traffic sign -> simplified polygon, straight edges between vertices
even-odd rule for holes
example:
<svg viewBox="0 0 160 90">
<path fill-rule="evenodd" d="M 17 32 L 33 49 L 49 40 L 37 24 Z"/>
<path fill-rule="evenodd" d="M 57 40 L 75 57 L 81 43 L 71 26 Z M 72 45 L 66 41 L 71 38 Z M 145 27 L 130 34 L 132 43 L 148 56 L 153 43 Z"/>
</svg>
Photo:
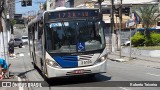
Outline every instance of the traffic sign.
<svg viewBox="0 0 160 90">
<path fill-rule="evenodd" d="M 126 24 L 126 27 L 129 27 L 134 26 L 135 23 L 133 19 L 129 19 Z"/>
</svg>

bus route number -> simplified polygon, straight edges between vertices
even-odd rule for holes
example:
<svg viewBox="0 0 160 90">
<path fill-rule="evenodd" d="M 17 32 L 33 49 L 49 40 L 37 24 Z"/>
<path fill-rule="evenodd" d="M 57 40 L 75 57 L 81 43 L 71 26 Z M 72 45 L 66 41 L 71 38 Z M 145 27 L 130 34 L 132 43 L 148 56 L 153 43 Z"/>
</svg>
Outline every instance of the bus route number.
<svg viewBox="0 0 160 90">
<path fill-rule="evenodd" d="M 81 63 L 81 65 L 89 65 L 93 62 L 90 60 L 82 60 Z"/>
</svg>

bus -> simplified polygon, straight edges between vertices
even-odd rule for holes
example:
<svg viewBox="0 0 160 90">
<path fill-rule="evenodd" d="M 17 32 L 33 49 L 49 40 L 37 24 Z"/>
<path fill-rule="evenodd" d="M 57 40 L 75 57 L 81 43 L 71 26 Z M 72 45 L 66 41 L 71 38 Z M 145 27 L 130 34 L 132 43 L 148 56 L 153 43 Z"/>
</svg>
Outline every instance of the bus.
<svg viewBox="0 0 160 90">
<path fill-rule="evenodd" d="M 104 25 L 104 21 L 102 21 L 101 14 L 99 13 L 99 9 L 77 8 L 59 8 L 61 9 L 56 9 L 48 11 L 45 11 L 34 19 L 28 23 L 28 27 L 29 47 L 30 53 L 33 59 L 33 62 L 34 66 L 38 67 L 42 73 L 44 75 L 48 78 L 62 77 L 69 76 L 82 75 L 95 76 L 95 74 L 104 73 L 106 73 L 107 58 L 107 54 L 105 37 L 104 30 L 105 26 Z"/>
</svg>

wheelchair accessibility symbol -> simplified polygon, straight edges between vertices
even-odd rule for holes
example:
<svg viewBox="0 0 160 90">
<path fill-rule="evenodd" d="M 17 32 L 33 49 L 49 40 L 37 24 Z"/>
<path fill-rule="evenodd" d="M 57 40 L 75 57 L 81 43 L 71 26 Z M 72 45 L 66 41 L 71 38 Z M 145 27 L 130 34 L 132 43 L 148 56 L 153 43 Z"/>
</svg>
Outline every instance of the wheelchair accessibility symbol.
<svg viewBox="0 0 160 90">
<path fill-rule="evenodd" d="M 78 51 L 85 51 L 85 43 L 81 42 L 79 43 L 77 43 L 77 47 Z"/>
</svg>

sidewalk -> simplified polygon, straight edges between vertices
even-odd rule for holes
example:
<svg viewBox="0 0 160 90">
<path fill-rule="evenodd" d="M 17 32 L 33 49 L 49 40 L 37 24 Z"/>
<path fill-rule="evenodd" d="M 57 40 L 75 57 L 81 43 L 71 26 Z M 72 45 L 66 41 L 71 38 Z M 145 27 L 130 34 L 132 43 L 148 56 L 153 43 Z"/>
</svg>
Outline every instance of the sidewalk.
<svg viewBox="0 0 160 90">
<path fill-rule="evenodd" d="M 137 55 L 131 55 L 131 59 L 134 60 L 134 59 L 139 60 L 143 60 L 151 62 L 155 62 L 160 63 L 160 58 L 150 57 L 143 56 Z M 119 61 L 121 62 L 121 60 L 119 60 L 120 58 L 120 52 L 118 51 L 114 52 L 109 53 L 108 58 L 112 60 Z M 129 61 L 130 60 L 130 56 L 128 52 L 128 54 L 124 53 L 126 54 L 122 53 L 121 52 L 121 57 L 122 55 L 121 59 L 123 59 L 122 62 L 125 61 Z"/>
<path fill-rule="evenodd" d="M 131 60 L 130 57 L 129 53 L 127 54 L 122 53 L 121 56 L 122 56 L 121 59 L 119 55 L 121 54 L 117 51 L 115 52 L 113 52 L 109 53 L 108 58 L 109 59 L 113 61 L 122 62 L 126 63 L 127 64 L 133 64 L 141 66 L 146 67 L 157 69 L 160 69 L 160 58 L 151 57 L 136 55 L 138 56 L 132 55 L 131 56 Z"/>
<path fill-rule="evenodd" d="M 8 61 L 11 65 L 9 69 L 9 77 L 11 78 L 7 79 L 5 78 L 0 81 L 0 90 L 21 90 L 19 89 L 23 87 L 17 87 L 16 84 L 13 83 L 21 82 L 21 80 L 19 76 L 18 77 L 19 72 L 18 74 L 14 71 L 17 70 L 21 72 L 17 67 L 15 70 L 15 66 L 19 66 L 18 65 L 20 62 L 16 61 L 21 59 L 17 58 L 17 54 L 15 57 L 9 57 L 8 55 Z M 18 64 L 16 64 L 17 62 Z"/>
<path fill-rule="evenodd" d="M 18 81 L 18 77 L 11 72 L 10 70 L 11 70 L 13 66 L 12 67 L 12 62 L 11 65 L 9 69 L 9 78 L 10 76 L 9 80 L 7 77 L 7 79 L 5 78 L 0 81 L 0 90 L 19 90 L 19 87 L 11 87 L 13 86 L 13 82 L 17 82 Z M 17 58 L 9 57 L 8 58 L 10 62 L 11 58 L 14 59 L 15 59 Z"/>
</svg>

